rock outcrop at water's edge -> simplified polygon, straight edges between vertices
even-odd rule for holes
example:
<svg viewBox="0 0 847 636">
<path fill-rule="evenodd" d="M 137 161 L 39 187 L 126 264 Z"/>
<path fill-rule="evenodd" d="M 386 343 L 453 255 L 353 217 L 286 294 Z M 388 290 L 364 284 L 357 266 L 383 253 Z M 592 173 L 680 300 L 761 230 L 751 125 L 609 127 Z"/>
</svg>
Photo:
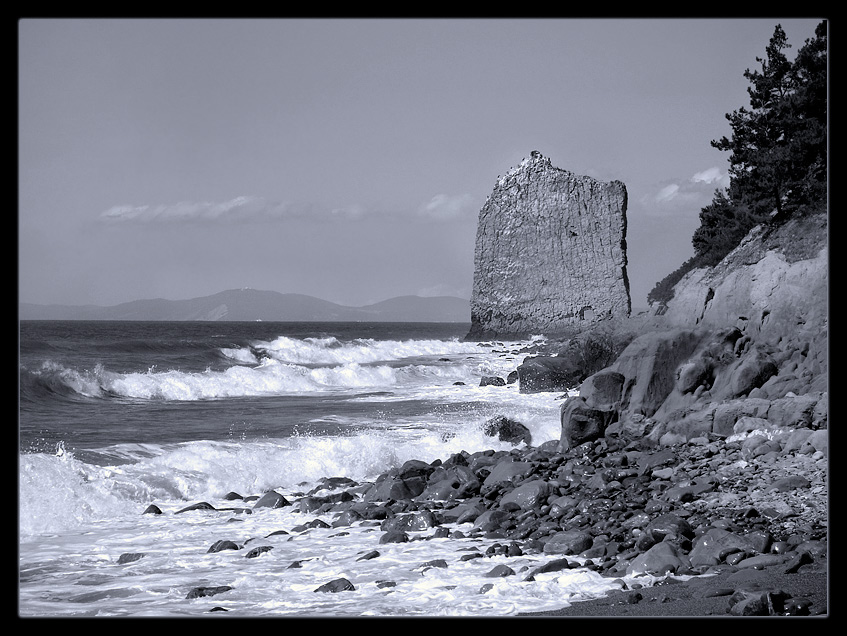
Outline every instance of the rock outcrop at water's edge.
<svg viewBox="0 0 847 636">
<path fill-rule="evenodd" d="M 603 318 L 628 316 L 631 310 L 626 253 L 626 224 L 627 190 L 621 181 L 603 182 L 554 167 L 549 159 L 535 151 L 518 166 L 500 178 L 479 213 L 475 250 L 475 267 L 471 307 L 471 328 L 468 339 L 576 331 Z"/>
<path fill-rule="evenodd" d="M 627 428 L 640 431 L 655 443 L 671 443 L 709 434 L 731 436 L 743 418 L 758 418 L 758 427 L 772 431 L 790 430 L 799 426 L 825 430 L 828 426 L 828 257 L 826 216 L 820 215 L 791 221 L 776 228 L 756 227 L 740 245 L 715 267 L 693 270 L 676 285 L 673 299 L 636 327 L 632 341 L 602 373 L 617 372 L 623 381 L 602 393 L 602 405 L 591 391 L 596 382 L 590 375 L 582 382 L 580 391 L 590 407 L 607 409 L 612 433 Z M 563 404 L 563 433 L 570 428 Z"/>
</svg>

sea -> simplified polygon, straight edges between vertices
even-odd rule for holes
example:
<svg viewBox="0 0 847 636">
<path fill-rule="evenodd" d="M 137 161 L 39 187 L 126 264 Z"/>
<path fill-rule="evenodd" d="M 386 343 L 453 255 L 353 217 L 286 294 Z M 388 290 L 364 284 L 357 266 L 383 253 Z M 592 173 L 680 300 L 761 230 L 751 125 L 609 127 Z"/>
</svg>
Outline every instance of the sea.
<svg viewBox="0 0 847 636">
<path fill-rule="evenodd" d="M 474 342 L 464 340 L 468 323 L 347 323 L 20 321 L 19 326 L 19 617 L 379 617 L 506 616 L 560 608 L 619 589 L 621 584 L 583 567 L 526 578 L 527 573 L 551 558 L 540 553 L 461 560 L 461 555 L 490 548 L 497 539 L 434 537 L 434 529 L 414 533 L 408 543 L 378 544 L 382 532 L 373 521 L 333 527 L 337 515 L 300 512 L 298 505 L 243 511 L 253 505 L 226 497 L 233 492 L 246 497 L 274 490 L 292 502 L 308 492 L 331 494 L 340 487 L 324 478 L 345 477 L 362 485 L 411 459 L 433 462 L 463 451 L 512 450 L 515 446 L 484 434 L 483 423 L 499 414 L 518 420 L 531 430 L 533 445 L 560 438 L 559 408 L 566 395 L 560 392 L 521 394 L 517 383 L 480 387 L 482 376 L 506 377 L 522 362 L 528 347 L 542 340 Z M 315 592 L 322 585 L 337 578 L 347 578 L 355 589 L 334 593 Z M 196 587 L 230 588 L 214 596 L 187 598 Z M 208 552 L 218 540 L 231 540 L 243 549 Z M 487 575 L 500 562 L 516 574 L 493 578 Z M 179 511 L 200 501 L 222 510 Z M 447 524 L 450 532 L 471 530 L 471 524 Z M 246 557 L 252 547 L 263 547 L 258 556 Z M 151 504 L 163 514 L 144 514 Z M 380 557 L 361 559 L 376 549 Z M 449 567 L 431 566 L 443 558 Z"/>
</svg>

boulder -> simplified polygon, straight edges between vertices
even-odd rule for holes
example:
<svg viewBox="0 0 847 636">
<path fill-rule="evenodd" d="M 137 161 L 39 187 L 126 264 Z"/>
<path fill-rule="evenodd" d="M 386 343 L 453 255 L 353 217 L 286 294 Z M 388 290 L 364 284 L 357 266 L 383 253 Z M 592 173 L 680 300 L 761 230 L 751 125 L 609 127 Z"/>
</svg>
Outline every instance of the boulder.
<svg viewBox="0 0 847 636">
<path fill-rule="evenodd" d="M 782 448 L 782 452 L 786 454 L 799 451 L 803 446 L 806 441 L 813 432 L 810 428 L 798 428 L 791 432 L 785 441 Z"/>
<path fill-rule="evenodd" d="M 230 586 L 201 586 L 192 588 L 188 593 L 185 599 L 190 599 L 213 596 L 234 589 Z"/>
<path fill-rule="evenodd" d="M 747 395 L 754 389 L 762 386 L 768 379 L 777 374 L 778 368 L 771 356 L 760 350 L 754 350 L 746 355 L 730 370 L 729 388 L 731 397 L 739 397 Z"/>
<path fill-rule="evenodd" d="M 744 398 L 723 402 L 716 406 L 713 417 L 712 432 L 717 435 L 727 437 L 733 434 L 735 423 L 743 417 L 767 418 L 768 411 L 770 407 L 770 401 L 762 398 Z"/>
<path fill-rule="evenodd" d="M 561 391 L 566 391 L 579 385 L 585 376 L 583 369 L 567 357 L 553 356 L 537 356 L 526 358 L 522 364 L 517 368 L 518 373 L 519 391 L 523 393 L 531 393 Z"/>
<path fill-rule="evenodd" d="M 174 514 L 179 514 L 181 513 L 199 510 L 208 511 L 217 511 L 212 505 L 207 502 L 199 502 L 176 511 Z"/>
<path fill-rule="evenodd" d="M 119 556 L 118 560 L 118 564 L 125 564 L 133 562 L 139 560 L 145 556 L 145 553 L 134 553 L 124 553 Z"/>
<path fill-rule="evenodd" d="M 397 543 L 405 543 L 409 541 L 409 537 L 407 533 L 400 531 L 392 530 L 382 535 L 379 542 L 380 544 Z"/>
<path fill-rule="evenodd" d="M 380 529 L 387 532 L 400 532 L 423 531 L 438 525 L 438 524 L 432 512 L 424 510 L 411 513 L 401 514 L 386 520 L 381 524 Z"/>
<path fill-rule="evenodd" d="M 479 493 L 481 483 L 472 470 L 465 465 L 441 465 L 430 475 L 425 488 L 417 498 L 421 501 L 449 501 L 471 497 Z"/>
<path fill-rule="evenodd" d="M 579 530 L 565 530 L 552 534 L 543 545 L 543 552 L 546 554 L 578 554 L 590 548 L 593 543 L 593 539 L 590 533 Z"/>
<path fill-rule="evenodd" d="M 660 576 L 690 567 L 690 560 L 678 548 L 668 541 L 661 541 L 652 546 L 645 552 L 634 558 L 627 567 L 627 575 L 632 576 L 644 575 L 644 574 Z"/>
<path fill-rule="evenodd" d="M 483 486 L 490 487 L 505 483 L 510 483 L 527 475 L 532 468 L 532 464 L 528 462 L 515 461 L 510 455 L 496 463 L 488 475 L 483 482 Z"/>
<path fill-rule="evenodd" d="M 827 456 L 828 456 L 828 444 L 829 438 L 828 433 L 828 429 L 821 429 L 812 432 L 807 438 L 801 447 L 799 452 L 806 454 L 811 454 L 815 452 L 820 452 Z"/>
<path fill-rule="evenodd" d="M 314 590 L 315 592 L 330 593 L 336 593 L 344 591 L 353 591 L 356 589 L 352 583 L 346 578 L 339 578 L 324 584 Z"/>
<path fill-rule="evenodd" d="M 216 553 L 225 550 L 239 550 L 240 548 L 235 542 L 228 540 L 217 540 L 207 551 L 207 553 Z"/>
<path fill-rule="evenodd" d="M 502 415 L 487 420 L 483 426 L 484 434 L 491 437 L 496 437 L 501 441 L 516 444 L 523 442 L 528 445 L 531 443 L 532 436 L 528 428 L 519 422 Z"/>
<path fill-rule="evenodd" d="M 695 535 L 689 523 L 684 519 L 675 514 L 669 513 L 660 515 L 651 521 L 647 526 L 645 531 L 651 534 L 656 541 L 662 541 L 668 536 L 679 535 L 690 539 Z"/>
<path fill-rule="evenodd" d="M 745 537 L 721 528 L 711 528 L 696 539 L 688 556 L 692 567 L 719 565 L 728 553 L 751 551 L 754 547 Z"/>
<path fill-rule="evenodd" d="M 580 387 L 579 396 L 583 398 L 588 406 L 605 411 L 619 410 L 623 392 L 624 383 L 626 378 L 620 373 L 611 369 L 607 368 L 590 376 L 583 381 Z"/>
<path fill-rule="evenodd" d="M 589 441 L 594 441 L 604 436 L 607 427 L 618 417 L 616 411 L 596 409 L 588 406 L 585 399 L 580 396 L 575 396 L 567 399 L 562 405 L 560 410 L 561 434 L 557 451 L 562 452 Z"/>
<path fill-rule="evenodd" d="M 807 428 L 813 425 L 816 410 L 820 399 L 818 395 L 808 394 L 804 395 L 794 395 L 773 400 L 768 411 L 768 418 L 776 427 L 787 428 Z"/>
<path fill-rule="evenodd" d="M 778 616 L 783 614 L 785 602 L 790 598 L 786 593 L 780 590 L 761 590 L 751 586 L 747 586 L 736 590 L 729 598 L 731 616 Z"/>
<path fill-rule="evenodd" d="M 484 530 L 496 528 L 501 523 L 511 517 L 511 513 L 504 510 L 496 509 L 489 509 L 480 514 L 474 519 L 473 524 L 474 528 L 480 528 Z"/>
<path fill-rule="evenodd" d="M 660 408 L 677 384 L 677 369 L 690 358 L 697 348 L 708 334 L 702 330 L 684 329 L 670 329 L 672 330 L 648 332 L 637 337 L 627 346 L 610 368 L 624 376 L 621 405 L 621 410 L 630 414 L 638 414 L 649 418 Z"/>
<path fill-rule="evenodd" d="M 684 394 L 688 393 L 692 393 L 701 386 L 707 389 L 711 387 L 714 380 L 715 368 L 714 363 L 710 358 L 704 357 L 696 357 L 684 363 L 677 369 L 677 376 L 676 387 L 679 392 Z"/>
<path fill-rule="evenodd" d="M 364 496 L 366 501 L 406 500 L 418 497 L 426 487 L 429 476 L 436 468 L 420 460 L 411 460 L 398 469 L 396 468 L 382 474 L 366 492 Z"/>
<path fill-rule="evenodd" d="M 524 482 L 503 496 L 500 501 L 500 506 L 503 507 L 508 503 L 516 504 L 520 509 L 525 510 L 536 509 L 545 503 L 551 492 L 551 488 L 548 481 L 539 479 Z"/>
<path fill-rule="evenodd" d="M 275 491 L 272 490 L 267 492 L 263 495 L 254 503 L 253 508 L 264 508 L 262 507 L 276 508 L 293 505 L 281 495 Z"/>
</svg>

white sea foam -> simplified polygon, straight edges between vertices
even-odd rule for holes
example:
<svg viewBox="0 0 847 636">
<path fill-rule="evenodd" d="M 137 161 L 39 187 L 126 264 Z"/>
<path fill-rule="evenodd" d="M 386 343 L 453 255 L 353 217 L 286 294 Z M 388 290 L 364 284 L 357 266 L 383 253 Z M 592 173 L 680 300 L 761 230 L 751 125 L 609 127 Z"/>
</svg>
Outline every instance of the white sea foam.
<svg viewBox="0 0 847 636">
<path fill-rule="evenodd" d="M 194 400 L 234 397 L 280 395 L 320 391 L 341 391 L 386 388 L 414 384 L 431 385 L 470 379 L 472 369 L 457 367 L 446 368 L 424 365 L 400 367 L 385 365 L 367 365 L 353 362 L 332 366 L 309 367 L 266 359 L 256 367 L 234 366 L 222 371 L 187 372 L 174 370 L 166 371 L 151 370 L 141 373 L 114 374 L 103 381 L 102 389 L 118 396 L 141 399 Z"/>
<path fill-rule="evenodd" d="M 416 340 L 400 341 L 390 340 L 356 339 L 349 342 L 342 342 L 334 337 L 297 339 L 283 336 L 269 342 L 255 342 L 254 347 L 273 359 L 283 362 L 297 364 L 332 364 L 367 363 L 396 360 L 424 356 L 441 356 L 455 354 L 470 354 L 480 352 L 478 344 L 456 340 Z"/>
<path fill-rule="evenodd" d="M 304 474 L 371 473 L 377 464 L 402 462 L 411 454 L 420 455 L 426 443 L 409 445 L 416 449 L 390 447 L 377 438 L 346 440 L 302 439 L 285 450 L 273 445 L 188 444 L 162 451 L 133 476 L 131 469 L 94 468 L 67 456 L 29 456 L 23 473 L 43 478 L 25 480 L 21 499 L 46 508 L 31 519 L 39 519 L 42 527 L 22 526 L 20 612 L 24 616 L 198 616 L 217 606 L 226 608 L 229 616 L 490 616 L 557 608 L 619 588 L 621 583 L 581 568 L 536 576 L 535 582 L 524 581 L 529 572 L 551 558 L 540 553 L 513 557 L 497 556 L 461 561 L 469 549 L 484 552 L 494 539 L 432 539 L 432 530 L 412 534 L 413 542 L 381 545 L 379 522 L 358 522 L 348 526 L 302 530 L 302 525 L 317 518 L 332 527 L 336 515 L 304 514 L 295 506 L 273 509 L 256 509 L 250 514 L 220 510 L 252 505 L 223 499 L 223 492 L 239 481 L 245 492 L 257 492 L 285 479 L 271 477 L 288 463 L 300 463 Z M 161 496 L 170 489 L 190 498 L 157 499 L 163 515 L 140 514 L 148 503 L 141 494 Z M 341 576 L 348 579 L 356 590 L 326 595 L 314 593 L 319 586 Z M 186 599 L 188 592 L 196 586 L 228 586 L 233 589 L 214 597 Z M 208 548 L 221 538 L 234 541 L 241 549 L 208 554 Z M 277 486 L 276 491 L 293 501 L 309 484 Z M 190 502 L 202 499 L 219 509 L 177 513 Z M 516 574 L 502 578 L 490 578 L 487 573 L 502 563 Z M 271 547 L 257 558 L 245 558 L 251 547 Z M 125 552 L 144 555 L 124 565 L 117 561 Z M 146 475 L 133 494 L 125 483 L 142 475 Z M 446 524 L 447 529 L 469 531 L 471 524 Z M 71 527 L 60 527 L 69 520 L 63 509 L 78 515 Z M 423 565 L 435 559 L 445 559 L 447 568 Z M 170 487 L 152 486 L 155 479 L 170 480 Z M 380 556 L 362 560 L 361 556 L 376 550 Z M 393 581 L 394 587 L 380 587 L 380 581 Z M 301 567 L 288 567 L 297 560 Z"/>
<path fill-rule="evenodd" d="M 457 383 L 477 385 L 481 377 L 489 375 L 506 376 L 520 363 L 520 356 L 502 350 L 495 355 L 487 348 L 475 343 L 447 340 L 384 341 L 365 339 L 342 342 L 333 337 L 303 339 L 280 337 L 272 341 L 257 342 L 251 347 L 231 347 L 221 349 L 221 353 L 234 364 L 224 370 L 207 368 L 203 372 L 153 366 L 143 371 L 121 373 L 113 371 L 100 364 L 91 369 L 74 369 L 55 362 L 46 362 L 33 374 L 60 388 L 82 396 L 95 398 L 114 396 L 133 399 L 186 401 L 227 398 L 300 394 L 314 392 L 399 388 L 408 391 L 423 392 L 447 388 Z"/>
<path fill-rule="evenodd" d="M 459 560 L 461 548 L 487 547 L 477 539 L 430 539 L 401 544 L 379 545 L 380 528 L 365 524 L 295 533 L 293 527 L 315 518 L 290 508 L 236 512 L 175 512 L 203 500 L 221 509 L 252 505 L 223 499 L 231 491 L 254 496 L 272 488 L 292 501 L 326 477 L 348 477 L 362 484 L 413 458 L 429 462 L 463 451 L 510 450 L 514 445 L 485 435 L 481 427 L 493 413 L 507 415 L 527 425 L 536 445 L 559 437 L 558 409 L 564 396 L 556 393 L 521 394 L 517 385 L 479 387 L 482 375 L 507 376 L 522 360 L 513 343 L 483 346 L 457 341 L 339 341 L 333 338 L 295 340 L 285 337 L 222 350 L 233 366 L 195 371 L 153 368 L 121 374 L 99 366 L 88 371 L 54 365 L 43 372 L 64 389 L 93 398 L 166 401 L 178 426 L 183 401 L 261 396 L 331 397 L 332 409 L 307 411 L 315 424 L 325 424 L 332 434 L 285 433 L 287 437 L 231 441 L 196 440 L 177 443 L 125 443 L 88 451 L 20 454 L 20 614 L 26 616 L 198 616 L 216 606 L 227 607 L 229 616 L 498 615 L 560 607 L 579 596 L 596 594 L 619 585 L 582 569 L 539 576 L 535 582 L 523 582 L 526 572 L 546 559 L 542 555 Z M 350 580 L 357 590 L 335 594 L 315 594 L 316 587 L 342 575 Z M 191 600 L 184 598 L 192 586 L 232 586 L 221 596 Z M 245 548 L 207 555 L 208 546 L 220 539 L 231 539 Z M 514 576 L 494 580 L 485 574 L 501 561 L 516 570 Z M 249 547 L 271 545 L 273 549 L 252 560 L 244 557 Z M 385 414 L 396 401 L 427 406 Z M 140 560 L 118 565 L 118 556 L 128 552 L 145 554 Z M 421 568 L 424 561 L 446 558 L 449 568 Z M 141 514 L 149 504 L 159 505 L 164 515 Z M 360 556 L 376 548 L 381 556 L 361 562 Z M 396 587 L 380 588 L 377 581 L 391 579 Z M 280 528 L 292 534 L 267 536 Z M 302 568 L 287 568 L 302 559 Z M 319 517 L 331 525 L 333 516 Z"/>
</svg>

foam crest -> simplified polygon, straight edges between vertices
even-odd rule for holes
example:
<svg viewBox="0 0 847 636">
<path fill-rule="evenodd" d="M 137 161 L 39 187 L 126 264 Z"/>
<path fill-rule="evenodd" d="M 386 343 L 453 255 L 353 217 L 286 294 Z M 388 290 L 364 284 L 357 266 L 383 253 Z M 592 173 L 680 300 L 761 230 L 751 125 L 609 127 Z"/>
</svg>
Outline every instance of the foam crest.
<svg viewBox="0 0 847 636">
<path fill-rule="evenodd" d="M 485 435 L 482 431 L 485 415 L 441 420 L 418 418 L 344 436 L 296 435 L 292 437 L 245 442 L 223 441 L 197 441 L 163 446 L 152 444 L 119 446 L 103 449 L 98 455 L 106 461 L 121 460 L 118 465 L 99 466 L 79 460 L 70 453 L 46 454 L 42 453 L 22 454 L 20 465 L 20 508 L 21 532 L 30 535 L 65 531 L 102 519 L 124 516 L 134 519 L 150 503 L 175 508 L 201 500 L 218 500 L 233 490 L 245 495 L 278 488 L 286 492 L 300 491 L 305 483 L 315 483 L 327 476 L 348 477 L 357 481 L 372 481 L 380 474 L 413 459 L 431 462 L 462 451 L 473 452 L 486 449 L 509 450 L 515 446 Z M 541 442 L 543 433 L 533 430 Z"/>
<path fill-rule="evenodd" d="M 330 366 L 311 367 L 286 363 L 266 358 L 258 366 L 234 366 L 222 371 L 187 372 L 174 370 L 164 371 L 149 370 L 143 373 L 113 374 L 102 374 L 90 384 L 93 392 L 106 393 L 128 398 L 175 400 L 196 400 L 253 396 L 266 396 L 321 391 L 343 391 L 365 389 L 384 389 L 393 387 L 438 386 L 460 381 L 470 381 L 479 371 L 475 364 L 455 365 L 419 364 L 403 366 L 375 365 L 352 362 Z"/>
<path fill-rule="evenodd" d="M 279 337 L 272 341 L 255 343 L 254 347 L 277 361 L 298 364 L 332 364 L 367 363 L 396 360 L 424 356 L 478 353 L 479 347 L 474 343 L 462 342 L 457 339 L 449 340 L 412 340 L 402 341 L 390 340 L 356 339 L 349 342 L 343 342 L 334 337 L 297 339 L 288 337 Z"/>
<path fill-rule="evenodd" d="M 32 371 L 22 369 L 22 384 L 34 383 L 37 392 L 44 391 L 59 395 L 70 395 L 74 394 L 87 397 L 102 397 L 104 393 L 104 384 L 108 383 L 115 376 L 105 371 L 102 365 L 96 365 L 93 370 L 78 371 L 51 360 L 45 360 L 40 367 Z M 26 388 L 22 386 L 22 392 L 26 392 Z"/>
</svg>

